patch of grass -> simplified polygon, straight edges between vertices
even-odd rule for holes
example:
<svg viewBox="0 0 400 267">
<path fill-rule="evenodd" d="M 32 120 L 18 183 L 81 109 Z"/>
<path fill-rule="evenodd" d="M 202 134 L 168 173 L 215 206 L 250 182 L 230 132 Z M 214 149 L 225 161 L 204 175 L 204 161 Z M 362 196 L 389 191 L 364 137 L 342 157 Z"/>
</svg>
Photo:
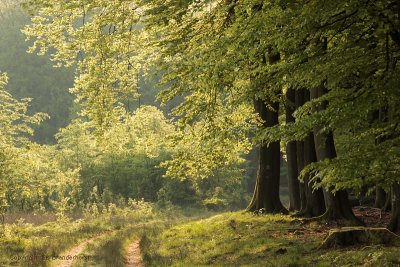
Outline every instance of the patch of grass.
<svg viewBox="0 0 400 267">
<path fill-rule="evenodd" d="M 318 263 L 318 266 L 363 266 L 368 266 L 372 267 L 379 266 L 400 266 L 400 259 L 399 255 L 400 251 L 400 248 L 396 247 L 387 247 L 378 245 L 378 246 L 357 247 L 353 247 L 334 250 L 326 250 L 319 254 L 313 253 L 315 260 L 310 260 Z"/>
<path fill-rule="evenodd" d="M 15 225 L 17 224 L 6 225 L 4 234 L 0 239 L 0 266 L 47 266 L 51 261 L 52 257 L 57 256 L 63 251 L 81 240 L 94 235 L 107 229 L 102 224 L 95 222 L 76 221 L 66 224 L 48 223 L 35 227 L 28 224 Z"/>
<path fill-rule="evenodd" d="M 122 231 L 118 231 L 106 235 L 97 239 L 88 245 L 86 249 L 79 256 L 78 260 L 74 261 L 73 267 L 96 266 L 116 266 L 114 267 L 123 266 L 124 263 L 122 254 L 123 252 L 122 245 L 123 247 L 122 241 L 120 237 Z"/>
<path fill-rule="evenodd" d="M 201 210 L 191 210 L 171 209 L 154 211 L 150 205 L 142 201 L 131 202 L 131 207 L 121 208 L 112 205 L 104 212 L 95 216 L 90 215 L 84 219 L 72 221 L 49 222 L 39 225 L 25 223 L 21 220 L 16 223 L 6 225 L 0 236 L 0 266 L 55 266 L 60 262 L 55 259 L 73 247 L 84 241 L 102 233 L 107 233 L 90 243 L 85 251 L 73 262 L 77 266 L 123 266 L 126 252 L 127 245 L 138 239 L 142 239 L 141 245 L 146 246 L 147 236 L 158 236 L 162 231 L 178 224 L 205 217 L 215 213 L 205 213 Z"/>
<path fill-rule="evenodd" d="M 243 212 L 235 212 L 218 215 L 210 218 L 192 222 L 173 227 L 158 234 L 150 235 L 143 246 L 144 259 L 147 266 L 400 266 L 399 254 L 400 249 L 392 247 L 358 247 L 344 249 L 316 250 L 326 234 L 317 223 L 302 225 L 288 216 L 277 215 L 257 216 Z"/>
<path fill-rule="evenodd" d="M 163 230 L 171 226 L 174 222 L 162 220 L 155 220 L 143 223 L 135 223 L 118 230 L 108 235 L 102 237 L 89 244 L 80 256 L 78 260 L 74 262 L 74 267 L 95 266 L 109 266 L 115 267 L 124 266 L 126 255 L 126 250 L 129 245 L 136 240 L 145 238 L 146 235 L 154 235 L 158 234 Z"/>
<path fill-rule="evenodd" d="M 129 245 L 136 240 L 141 239 L 141 247 L 146 245 L 148 240 L 147 236 L 155 236 L 161 233 L 163 230 L 168 229 L 175 225 L 205 217 L 216 213 L 203 212 L 199 210 L 187 210 L 186 213 L 180 211 L 176 213 L 174 218 L 172 218 L 170 213 L 166 213 L 160 212 L 153 217 L 149 217 L 144 220 L 137 219 L 124 223 L 123 227 L 117 227 L 117 230 L 110 234 L 97 239 L 89 245 L 74 264 L 74 267 L 93 266 L 111 266 L 113 267 L 124 266 L 124 262 L 126 258 L 126 250 Z"/>
<path fill-rule="evenodd" d="M 10 224 L 17 223 L 23 221 L 23 222 L 35 225 L 39 225 L 44 224 L 48 222 L 55 222 L 57 219 L 56 215 L 52 213 L 46 212 L 10 212 L 5 215 L 5 222 L 6 224 Z"/>
<path fill-rule="evenodd" d="M 127 207 L 120 208 L 112 204 L 100 214 L 89 214 L 83 219 L 72 221 L 67 219 L 57 222 L 50 222 L 39 225 L 24 223 L 24 220 L 17 220 L 18 223 L 6 224 L 4 228 L 0 233 L 0 266 L 47 266 L 56 264 L 55 259 L 70 248 L 82 241 L 103 232 L 114 229 L 122 229 L 131 224 L 149 220 L 156 216 L 152 208 L 152 204 L 141 201 L 130 200 Z"/>
</svg>

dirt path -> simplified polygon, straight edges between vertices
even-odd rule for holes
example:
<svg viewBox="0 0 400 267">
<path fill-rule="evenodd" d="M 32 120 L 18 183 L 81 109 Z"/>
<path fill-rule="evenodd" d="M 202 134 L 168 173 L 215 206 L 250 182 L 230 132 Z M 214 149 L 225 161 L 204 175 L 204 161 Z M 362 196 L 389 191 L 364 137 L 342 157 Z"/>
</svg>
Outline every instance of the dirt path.
<svg viewBox="0 0 400 267">
<path fill-rule="evenodd" d="M 128 246 L 125 264 L 126 267 L 144 267 L 140 251 L 140 240 L 136 240 L 136 241 L 132 243 Z"/>
<path fill-rule="evenodd" d="M 84 251 L 88 244 L 101 237 L 110 233 L 106 232 L 108 233 L 101 234 L 86 240 L 80 243 L 76 246 L 65 252 L 60 255 L 61 259 L 59 261 L 56 265 L 56 266 L 61 267 L 70 267 L 72 266 L 75 259 L 77 259 L 77 256 Z"/>
</svg>

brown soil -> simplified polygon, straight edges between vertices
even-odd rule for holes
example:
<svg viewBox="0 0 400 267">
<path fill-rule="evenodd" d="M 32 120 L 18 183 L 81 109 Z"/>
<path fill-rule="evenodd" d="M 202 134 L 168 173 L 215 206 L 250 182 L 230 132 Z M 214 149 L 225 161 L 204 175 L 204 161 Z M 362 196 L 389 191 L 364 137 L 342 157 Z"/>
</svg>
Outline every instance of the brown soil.
<svg viewBox="0 0 400 267">
<path fill-rule="evenodd" d="M 366 206 L 358 206 L 353 208 L 353 211 L 355 215 L 365 223 L 367 227 L 381 227 L 386 228 L 389 223 L 391 215 L 390 212 L 381 211 L 380 209 Z"/>
<path fill-rule="evenodd" d="M 127 251 L 126 259 L 125 264 L 126 267 L 144 267 L 144 266 L 140 251 L 140 240 L 136 240 L 136 241 L 129 245 Z"/>
<path fill-rule="evenodd" d="M 345 222 L 335 221 L 323 222 L 319 223 L 316 221 L 318 223 L 318 227 L 313 227 L 311 228 L 304 224 L 301 225 L 288 230 L 288 234 L 293 236 L 299 239 L 303 239 L 308 238 L 312 236 L 317 239 L 325 239 L 330 232 L 342 229 L 346 226 Z M 357 218 L 358 218 L 365 223 L 365 227 L 374 228 L 386 228 L 389 223 L 391 215 L 390 212 L 386 212 L 376 208 L 365 206 L 357 206 L 353 208 L 353 211 Z"/>
</svg>

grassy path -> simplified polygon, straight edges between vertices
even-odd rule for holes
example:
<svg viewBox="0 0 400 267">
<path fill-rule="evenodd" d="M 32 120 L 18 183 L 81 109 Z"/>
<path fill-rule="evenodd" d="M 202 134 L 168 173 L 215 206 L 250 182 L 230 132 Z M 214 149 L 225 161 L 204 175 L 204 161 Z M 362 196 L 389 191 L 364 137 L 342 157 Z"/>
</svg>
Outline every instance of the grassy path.
<svg viewBox="0 0 400 267">
<path fill-rule="evenodd" d="M 89 244 L 102 237 L 111 233 L 110 232 L 109 230 L 108 232 L 101 234 L 86 240 L 73 247 L 60 255 L 60 259 L 55 265 L 55 266 L 60 267 L 72 267 L 74 263 L 74 262 L 77 258 L 86 248 Z"/>
<path fill-rule="evenodd" d="M 140 251 L 140 240 L 136 240 L 136 241 L 130 244 L 127 249 L 125 266 L 128 267 L 144 267 L 144 266 Z"/>
</svg>

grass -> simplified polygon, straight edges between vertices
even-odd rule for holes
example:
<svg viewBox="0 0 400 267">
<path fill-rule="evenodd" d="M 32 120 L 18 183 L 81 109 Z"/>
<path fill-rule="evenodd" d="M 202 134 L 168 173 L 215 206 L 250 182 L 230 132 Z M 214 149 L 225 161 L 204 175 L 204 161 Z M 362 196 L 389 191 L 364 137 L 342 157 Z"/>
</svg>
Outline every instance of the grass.
<svg viewBox="0 0 400 267">
<path fill-rule="evenodd" d="M 124 266 L 127 246 L 139 238 L 145 266 L 346 266 L 400 266 L 400 248 L 380 246 L 360 246 L 323 250 L 317 249 L 332 227 L 315 223 L 304 225 L 288 216 L 278 215 L 255 216 L 244 212 L 231 212 L 219 214 L 201 213 L 194 211 L 166 213 L 149 212 L 148 208 L 137 208 L 132 210 L 125 209 L 109 212 L 92 218 L 62 223 L 50 222 L 40 225 L 34 225 L 21 222 L 6 225 L 4 234 L 0 239 L 0 266 L 52 266 L 57 262 L 47 257 L 61 254 L 84 240 L 100 234 L 79 256 L 79 260 L 74 261 L 74 267 L 93 266 L 110 266 L 115 267 Z"/>
<path fill-rule="evenodd" d="M 61 252 L 84 239 L 106 230 L 109 227 L 97 221 L 90 222 L 76 221 L 66 224 L 62 224 L 51 222 L 38 226 L 33 226 L 29 224 L 16 224 L 6 225 L 3 235 L 0 239 L 0 266 L 47 266 L 50 261 Z"/>
<path fill-rule="evenodd" d="M 115 267 L 124 266 L 126 251 L 127 246 L 136 240 L 141 238 L 146 232 L 158 232 L 169 224 L 164 221 L 155 220 L 145 223 L 137 224 L 133 224 L 124 228 L 103 236 L 90 243 L 80 256 L 78 260 L 74 262 L 74 267 L 97 266 L 110 266 Z"/>
<path fill-rule="evenodd" d="M 161 213 L 149 220 L 141 222 L 134 222 L 110 234 L 97 239 L 89 245 L 81 255 L 80 260 L 78 260 L 74 263 L 74 267 L 95 266 L 110 266 L 115 267 L 124 266 L 127 247 L 136 240 L 140 239 L 142 244 L 148 240 L 147 236 L 154 236 L 159 235 L 162 231 L 170 228 L 175 225 L 181 224 L 188 221 L 206 217 L 216 213 L 205 212 L 201 212 L 194 210 L 178 211 L 173 218 L 170 213 L 166 214 Z"/>
<path fill-rule="evenodd" d="M 72 221 L 64 220 L 56 222 L 50 222 L 39 225 L 24 222 L 20 220 L 16 223 L 6 224 L 0 234 L 0 266 L 46 266 L 55 265 L 57 257 L 72 247 L 81 242 L 92 237 L 108 231 L 123 229 L 131 224 L 143 221 L 151 220 L 155 215 L 150 204 L 142 201 L 132 201 L 127 207 L 119 208 L 114 205 L 100 214 L 91 215 L 89 214 L 83 219 Z"/>
<path fill-rule="evenodd" d="M 197 219 L 211 214 L 200 210 L 183 210 L 176 207 L 172 207 L 161 209 L 155 209 L 153 204 L 142 201 L 130 201 L 127 206 L 121 208 L 111 204 L 107 209 L 95 214 L 87 213 L 82 219 L 70 220 L 66 217 L 58 221 L 54 221 L 54 216 L 48 215 L 49 222 L 42 221 L 36 216 L 29 216 L 29 223 L 16 219 L 5 224 L 4 231 L 0 231 L 0 266 L 55 266 L 61 262 L 57 258 L 85 240 L 99 236 L 87 245 L 82 254 L 70 256 L 80 256 L 74 262 L 74 266 L 123 266 L 127 246 L 135 240 L 140 239 L 145 235 L 155 236 L 163 230 L 192 219 Z"/>
<path fill-rule="evenodd" d="M 218 215 L 213 217 L 176 226 L 157 234 L 148 236 L 142 247 L 146 266 L 400 266 L 399 258 L 400 248 L 378 246 L 345 248 L 341 249 L 317 250 L 317 248 L 327 234 L 326 227 L 316 224 L 302 225 L 288 216 L 275 215 L 261 216 L 255 216 L 251 214 L 242 212 L 235 212 Z"/>
</svg>

